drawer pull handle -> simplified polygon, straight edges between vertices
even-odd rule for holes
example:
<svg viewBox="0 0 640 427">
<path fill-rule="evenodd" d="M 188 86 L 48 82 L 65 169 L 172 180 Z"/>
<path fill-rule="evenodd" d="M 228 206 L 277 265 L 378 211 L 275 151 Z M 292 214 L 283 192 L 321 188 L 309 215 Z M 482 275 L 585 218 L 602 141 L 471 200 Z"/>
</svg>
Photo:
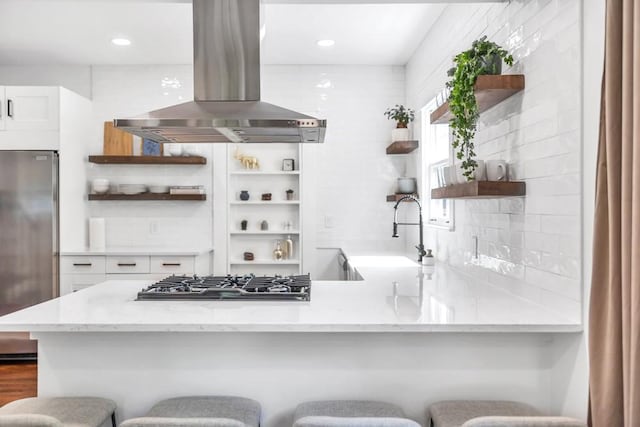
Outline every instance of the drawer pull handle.
<svg viewBox="0 0 640 427">
<path fill-rule="evenodd" d="M 173 266 L 177 267 L 181 266 L 181 263 L 164 263 L 161 265 L 166 266 Z"/>
<path fill-rule="evenodd" d="M 121 267 L 134 267 L 138 264 L 134 263 L 118 263 L 117 265 Z"/>
<path fill-rule="evenodd" d="M 91 267 L 92 265 L 92 263 L 73 263 L 73 266 L 80 267 Z"/>
</svg>

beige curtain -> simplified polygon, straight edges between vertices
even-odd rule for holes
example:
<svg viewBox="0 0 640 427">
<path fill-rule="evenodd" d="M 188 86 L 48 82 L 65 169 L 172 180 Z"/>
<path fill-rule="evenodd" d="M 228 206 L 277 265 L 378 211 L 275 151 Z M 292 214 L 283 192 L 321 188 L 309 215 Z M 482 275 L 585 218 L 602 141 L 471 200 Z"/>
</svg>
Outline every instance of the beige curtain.
<svg viewBox="0 0 640 427">
<path fill-rule="evenodd" d="M 590 379 L 590 403 L 589 420 L 592 427 L 640 427 L 640 112 L 640 0 L 607 0 L 606 17 L 605 66 L 602 89 L 601 119 L 596 188 L 592 282 L 589 327 Z"/>
</svg>

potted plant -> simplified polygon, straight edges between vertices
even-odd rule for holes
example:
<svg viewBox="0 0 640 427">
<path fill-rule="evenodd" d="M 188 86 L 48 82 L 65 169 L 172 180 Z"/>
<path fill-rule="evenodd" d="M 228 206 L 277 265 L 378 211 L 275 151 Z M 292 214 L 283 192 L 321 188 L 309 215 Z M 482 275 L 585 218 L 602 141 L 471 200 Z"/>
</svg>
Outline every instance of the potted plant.
<svg viewBox="0 0 640 427">
<path fill-rule="evenodd" d="M 453 138 L 452 145 L 456 152 L 456 158 L 462 161 L 461 166 L 464 175 L 469 182 L 475 178 L 475 170 L 478 165 L 475 155 L 473 139 L 475 135 L 479 114 L 474 89 L 478 76 L 488 74 L 495 75 L 501 73 L 502 61 L 511 66 L 513 62 L 513 57 L 505 49 L 484 37 L 474 41 L 471 48 L 458 54 L 454 58 L 455 66 L 447 72 L 451 79 L 446 85 L 450 92 L 448 103 L 453 117 L 450 121 L 450 126 Z"/>
<path fill-rule="evenodd" d="M 408 124 L 414 120 L 415 114 L 413 110 L 397 104 L 394 106 L 396 107 L 388 108 L 384 114 L 390 120 L 396 120 L 396 128 L 392 132 L 392 142 L 401 141 L 406 141 L 410 139 Z"/>
</svg>

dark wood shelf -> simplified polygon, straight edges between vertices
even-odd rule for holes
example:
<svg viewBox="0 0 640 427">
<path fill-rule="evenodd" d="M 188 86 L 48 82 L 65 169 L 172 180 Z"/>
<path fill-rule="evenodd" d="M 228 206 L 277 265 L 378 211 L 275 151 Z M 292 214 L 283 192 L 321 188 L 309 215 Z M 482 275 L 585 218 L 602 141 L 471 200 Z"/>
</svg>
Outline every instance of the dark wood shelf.
<svg viewBox="0 0 640 427">
<path fill-rule="evenodd" d="M 463 198 L 469 199 L 492 198 L 523 196 L 526 194 L 526 186 L 525 182 L 515 181 L 472 181 L 462 184 L 457 184 L 445 187 L 437 188 L 431 190 L 431 199 L 438 199 Z"/>
<path fill-rule="evenodd" d="M 478 76 L 475 86 L 475 94 L 479 112 L 481 113 L 489 109 L 515 94 L 523 90 L 525 86 L 525 75 L 517 74 L 519 75 L 484 75 Z M 431 113 L 430 118 L 432 124 L 441 124 L 448 123 L 452 117 L 448 102 L 446 102 Z"/>
<path fill-rule="evenodd" d="M 419 197 L 417 193 L 410 194 L 406 194 L 396 193 L 397 194 L 387 195 L 386 201 L 389 202 L 396 202 L 401 198 L 408 195 L 411 195 L 419 199 Z M 404 202 L 408 201 L 409 200 L 405 200 Z"/>
<path fill-rule="evenodd" d="M 419 144 L 417 140 L 409 140 L 407 141 L 396 141 L 389 145 L 386 149 L 386 154 L 406 154 L 410 153 L 418 148 L 418 144 Z"/>
<path fill-rule="evenodd" d="M 104 164 L 116 164 L 161 165 L 203 165 L 207 163 L 206 157 L 196 156 L 137 156 L 114 155 L 93 155 L 89 156 L 89 163 Z"/>
<path fill-rule="evenodd" d="M 91 201 L 205 201 L 207 196 L 203 194 L 189 195 L 182 194 L 178 195 L 165 194 L 143 193 L 141 194 L 130 195 L 122 194 L 89 194 L 87 198 Z"/>
</svg>

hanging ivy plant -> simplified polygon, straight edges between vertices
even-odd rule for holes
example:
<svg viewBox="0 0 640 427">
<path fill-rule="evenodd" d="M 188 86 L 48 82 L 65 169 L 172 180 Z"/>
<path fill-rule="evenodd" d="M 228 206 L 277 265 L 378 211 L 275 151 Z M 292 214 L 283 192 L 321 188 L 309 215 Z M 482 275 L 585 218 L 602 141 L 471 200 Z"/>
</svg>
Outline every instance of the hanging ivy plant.
<svg viewBox="0 0 640 427">
<path fill-rule="evenodd" d="M 461 166 L 464 171 L 464 176 L 470 181 L 474 179 L 474 172 L 477 166 L 475 155 L 473 139 L 475 135 L 479 113 L 474 91 L 474 86 L 478 76 L 488 74 L 500 74 L 503 60 L 510 67 L 513 63 L 513 57 L 505 50 L 495 43 L 487 40 L 486 36 L 473 42 L 471 49 L 462 52 L 454 57 L 454 67 L 448 71 L 448 75 L 453 78 L 446 84 L 450 91 L 448 102 L 453 117 L 450 121 L 450 127 L 452 131 L 453 139 L 452 145 L 456 152 L 456 158 L 463 161 Z"/>
</svg>

